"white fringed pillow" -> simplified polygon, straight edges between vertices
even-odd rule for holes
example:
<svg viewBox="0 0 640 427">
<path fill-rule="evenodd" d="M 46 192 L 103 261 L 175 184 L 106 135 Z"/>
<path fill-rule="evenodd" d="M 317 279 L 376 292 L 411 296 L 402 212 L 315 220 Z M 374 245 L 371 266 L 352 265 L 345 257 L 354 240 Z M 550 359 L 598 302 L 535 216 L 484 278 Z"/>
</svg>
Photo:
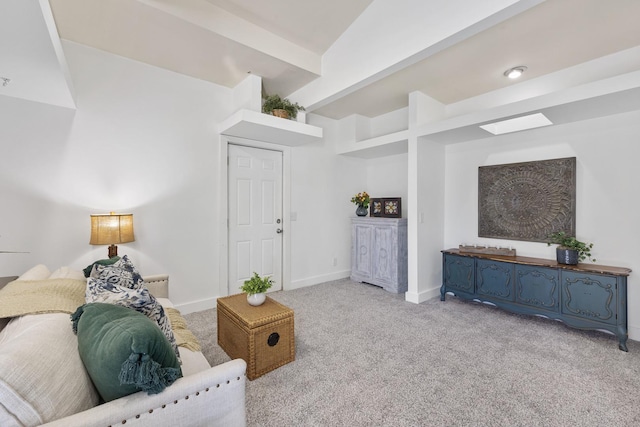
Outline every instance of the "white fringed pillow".
<svg viewBox="0 0 640 427">
<path fill-rule="evenodd" d="M 21 275 L 15 280 L 26 281 L 31 281 L 44 280 L 48 278 L 52 274 L 46 266 L 42 264 L 38 264 L 25 272 Z"/>
<path fill-rule="evenodd" d="M 61 267 L 54 271 L 48 278 L 51 279 L 64 279 L 64 278 L 80 280 L 85 280 L 85 276 L 84 276 L 83 272 L 74 270 L 69 267 L 65 266 L 66 267 Z"/>
<path fill-rule="evenodd" d="M 35 426 L 86 410 L 97 405 L 99 401 L 99 395 L 95 389 L 78 353 L 78 341 L 72 330 L 69 314 L 63 313 L 48 313 L 50 314 L 27 315 L 13 318 L 0 333 L 0 426 Z"/>
</svg>

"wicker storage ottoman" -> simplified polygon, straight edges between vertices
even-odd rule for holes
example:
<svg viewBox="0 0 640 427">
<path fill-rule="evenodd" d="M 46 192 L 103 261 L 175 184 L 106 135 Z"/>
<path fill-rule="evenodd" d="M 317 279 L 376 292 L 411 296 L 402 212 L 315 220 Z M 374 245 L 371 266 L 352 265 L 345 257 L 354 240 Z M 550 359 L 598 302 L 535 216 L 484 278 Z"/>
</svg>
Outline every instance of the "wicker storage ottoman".
<svg viewBox="0 0 640 427">
<path fill-rule="evenodd" d="M 247 379 L 252 380 L 290 362 L 295 359 L 294 324 L 294 311 L 268 297 L 261 306 L 252 306 L 248 304 L 245 293 L 219 298 L 217 302 L 217 325 L 218 343 L 222 348 L 232 359 L 243 358 L 247 364 Z"/>
</svg>

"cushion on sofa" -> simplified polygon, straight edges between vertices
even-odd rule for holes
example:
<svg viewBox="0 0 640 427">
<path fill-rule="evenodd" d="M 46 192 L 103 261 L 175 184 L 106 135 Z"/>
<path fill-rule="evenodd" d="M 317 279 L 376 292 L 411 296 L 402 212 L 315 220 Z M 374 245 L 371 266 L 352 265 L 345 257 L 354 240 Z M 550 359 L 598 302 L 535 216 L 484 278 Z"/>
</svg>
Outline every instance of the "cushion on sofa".
<svg viewBox="0 0 640 427">
<path fill-rule="evenodd" d="M 142 313 L 155 322 L 170 342 L 179 361 L 180 355 L 174 334 L 169 321 L 162 307 L 144 285 L 144 280 L 125 254 L 121 260 L 110 266 L 96 265 L 87 281 L 85 299 L 87 303 L 97 302 L 115 304 L 133 309 Z"/>
<path fill-rule="evenodd" d="M 90 303 L 80 307 L 72 316 L 74 328 L 77 332 L 79 354 L 101 397 L 107 402 L 141 390 L 151 394 L 158 393 L 182 376 L 179 362 L 170 343 L 154 322 L 141 313 L 118 305 L 98 303 Z"/>
<path fill-rule="evenodd" d="M 121 286 L 133 289 L 139 287 L 142 282 L 142 277 L 127 255 L 124 255 L 123 257 L 114 263 L 107 265 L 99 264 L 95 264 L 90 274 L 90 277 L 97 278 L 112 284 L 117 284 Z"/>
<path fill-rule="evenodd" d="M 38 264 L 25 272 L 21 275 L 15 280 L 28 281 L 43 280 L 49 278 L 51 273 L 47 267 L 42 264 Z"/>
<path fill-rule="evenodd" d="M 89 277 L 95 265 L 111 265 L 120 260 L 120 257 L 116 255 L 116 256 L 110 258 L 98 260 L 94 262 L 85 268 L 83 270 L 84 277 L 87 278 Z"/>
<path fill-rule="evenodd" d="M 57 269 L 53 272 L 51 274 L 48 278 L 50 279 L 65 278 L 80 280 L 85 280 L 84 274 L 82 272 L 74 270 L 67 266 L 65 266 Z"/>
<path fill-rule="evenodd" d="M 99 396 L 89 376 L 84 367 L 77 350 L 78 341 L 70 327 L 69 313 L 50 313 L 49 314 L 27 315 L 13 318 L 0 333 L 0 426 L 35 426 L 88 409 L 98 404 Z"/>
</svg>

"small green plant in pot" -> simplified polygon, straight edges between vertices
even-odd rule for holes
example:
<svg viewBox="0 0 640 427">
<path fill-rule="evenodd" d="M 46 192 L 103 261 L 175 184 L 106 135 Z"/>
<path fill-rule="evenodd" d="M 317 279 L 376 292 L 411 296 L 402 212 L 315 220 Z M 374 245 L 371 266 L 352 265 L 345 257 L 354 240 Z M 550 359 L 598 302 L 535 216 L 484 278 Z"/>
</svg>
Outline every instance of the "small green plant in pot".
<svg viewBox="0 0 640 427">
<path fill-rule="evenodd" d="M 274 285 L 270 277 L 266 276 L 263 278 L 255 271 L 254 274 L 250 279 L 246 280 L 240 288 L 243 292 L 247 293 L 247 300 L 249 304 L 256 306 L 261 305 L 266 299 L 265 292 Z"/>
<path fill-rule="evenodd" d="M 554 232 L 549 237 L 548 245 L 557 244 L 558 246 L 556 250 L 557 258 L 557 262 L 563 264 L 576 264 L 587 259 L 593 262 L 597 261 L 592 257 L 591 250 L 593 247 L 593 243 L 587 243 L 577 240 L 576 237 L 567 235 L 565 232 Z"/>
<path fill-rule="evenodd" d="M 275 115 L 279 117 L 296 119 L 298 111 L 303 111 L 306 109 L 297 103 L 292 103 L 289 99 L 280 97 L 280 96 L 276 94 L 274 95 L 269 95 L 264 98 L 262 109 L 263 113 Z"/>
</svg>

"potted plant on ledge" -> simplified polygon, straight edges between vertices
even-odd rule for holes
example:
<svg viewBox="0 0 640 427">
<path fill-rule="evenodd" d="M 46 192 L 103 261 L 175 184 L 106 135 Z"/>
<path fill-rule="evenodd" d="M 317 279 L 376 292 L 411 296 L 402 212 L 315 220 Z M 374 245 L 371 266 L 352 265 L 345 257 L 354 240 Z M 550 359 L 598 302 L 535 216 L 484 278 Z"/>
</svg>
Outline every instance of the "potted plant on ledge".
<svg viewBox="0 0 640 427">
<path fill-rule="evenodd" d="M 594 243 L 587 243 L 577 240 L 574 236 L 570 236 L 563 232 L 554 232 L 549 237 L 548 246 L 555 244 L 559 246 L 556 248 L 557 262 L 561 264 L 575 265 L 584 260 L 588 259 L 595 263 L 595 260 L 590 253 Z"/>
<path fill-rule="evenodd" d="M 270 277 L 267 276 L 263 278 L 258 275 L 255 271 L 254 274 L 248 281 L 247 279 L 240 288 L 243 292 L 247 293 L 247 300 L 250 305 L 258 306 L 264 303 L 266 299 L 266 295 L 265 294 L 268 289 L 272 287 L 273 282 Z"/>
<path fill-rule="evenodd" d="M 293 103 L 286 98 L 282 99 L 279 95 L 275 94 L 276 95 L 269 95 L 264 98 L 262 109 L 263 113 L 270 114 L 279 117 L 296 119 L 298 111 L 303 111 L 306 109 L 297 103 Z"/>
</svg>

